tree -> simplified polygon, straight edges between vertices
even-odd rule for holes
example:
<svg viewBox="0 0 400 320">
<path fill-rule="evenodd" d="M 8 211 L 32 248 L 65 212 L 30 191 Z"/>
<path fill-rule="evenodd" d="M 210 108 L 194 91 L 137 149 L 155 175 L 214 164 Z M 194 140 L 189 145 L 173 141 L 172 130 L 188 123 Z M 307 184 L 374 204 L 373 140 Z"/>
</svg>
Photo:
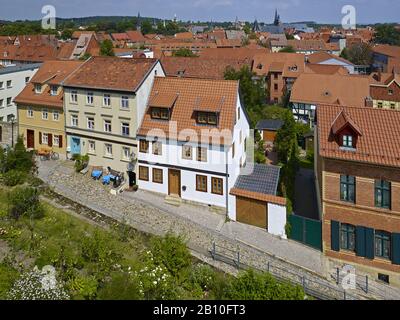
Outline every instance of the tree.
<svg viewBox="0 0 400 320">
<path fill-rule="evenodd" d="M 279 52 L 288 53 L 296 53 L 295 48 L 294 50 L 293 46 L 287 46 L 279 50 Z"/>
<path fill-rule="evenodd" d="M 396 45 L 400 45 L 400 31 L 392 24 L 383 24 L 376 27 L 375 40 L 378 43 L 383 44 Z"/>
<path fill-rule="evenodd" d="M 286 164 L 288 163 L 292 155 L 293 147 L 297 147 L 297 139 L 296 122 L 292 114 L 291 115 L 289 112 L 284 115 L 284 123 L 282 127 L 278 131 L 276 136 L 275 145 L 276 149 L 278 153 L 278 158 L 281 163 Z"/>
<path fill-rule="evenodd" d="M 154 32 L 153 29 L 152 24 L 147 20 L 146 20 L 142 22 L 141 26 L 141 30 L 142 34 L 149 34 Z"/>
<path fill-rule="evenodd" d="M 365 43 L 361 43 L 359 44 L 355 44 L 349 47 L 342 51 L 342 57 L 349 60 L 351 62 L 356 65 L 369 65 L 371 64 L 373 59 L 373 55 L 372 50 L 370 45 Z"/>
<path fill-rule="evenodd" d="M 73 32 L 73 30 L 71 29 L 64 29 L 61 33 L 60 37 L 61 39 L 66 40 L 71 39 Z"/>
<path fill-rule="evenodd" d="M 182 48 L 178 50 L 174 52 L 173 51 L 173 56 L 178 57 L 196 57 L 196 55 L 189 49 L 186 48 Z"/>
<path fill-rule="evenodd" d="M 256 114 L 261 111 L 264 105 L 266 100 L 265 87 L 264 81 L 259 79 L 255 79 L 255 73 L 252 72 L 248 65 L 244 65 L 241 69 L 237 71 L 232 67 L 228 67 L 225 72 L 224 76 L 225 80 L 239 80 L 240 88 L 240 94 L 242 98 L 247 111 L 251 114 Z M 255 125 L 256 119 L 252 118 L 253 125 Z"/>
<path fill-rule="evenodd" d="M 100 50 L 100 55 L 103 56 L 114 56 L 115 54 L 113 48 L 113 44 L 111 40 L 107 39 L 101 43 Z"/>
</svg>

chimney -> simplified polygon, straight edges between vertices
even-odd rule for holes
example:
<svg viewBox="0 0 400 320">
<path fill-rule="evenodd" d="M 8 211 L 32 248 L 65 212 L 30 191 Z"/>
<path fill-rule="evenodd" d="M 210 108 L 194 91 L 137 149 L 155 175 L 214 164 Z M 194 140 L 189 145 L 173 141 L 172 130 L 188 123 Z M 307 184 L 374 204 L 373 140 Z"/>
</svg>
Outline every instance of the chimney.
<svg viewBox="0 0 400 320">
<path fill-rule="evenodd" d="M 372 108 L 373 106 L 373 101 L 371 97 L 366 97 L 365 100 L 365 107 L 369 107 Z"/>
<path fill-rule="evenodd" d="M 377 77 L 377 81 L 381 82 L 382 76 L 381 68 L 379 68 L 378 71 Z"/>
</svg>

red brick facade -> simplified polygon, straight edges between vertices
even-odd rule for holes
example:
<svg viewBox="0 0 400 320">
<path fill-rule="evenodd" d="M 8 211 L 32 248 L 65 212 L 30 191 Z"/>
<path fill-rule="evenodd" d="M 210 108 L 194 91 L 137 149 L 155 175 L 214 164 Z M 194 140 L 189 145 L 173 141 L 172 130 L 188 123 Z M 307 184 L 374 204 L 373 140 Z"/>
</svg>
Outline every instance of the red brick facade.
<svg viewBox="0 0 400 320">
<path fill-rule="evenodd" d="M 285 80 L 281 72 L 272 72 L 268 75 L 267 82 L 269 97 L 270 102 L 278 103 L 280 102 L 283 96 L 285 88 Z"/>
<path fill-rule="evenodd" d="M 369 259 L 362 257 L 356 256 L 355 252 L 346 251 L 341 249 L 340 251 L 333 251 L 331 245 L 331 221 L 337 221 L 341 223 L 347 223 L 356 226 L 362 226 L 392 233 L 400 233 L 400 168 L 393 168 L 340 160 L 333 160 L 324 158 L 322 166 L 322 186 L 323 238 L 323 250 L 326 255 L 330 257 L 366 266 L 381 269 L 392 272 L 400 272 L 400 265 L 393 264 L 392 261 L 380 258 Z M 375 179 L 391 181 L 391 209 L 383 209 L 375 207 L 375 189 L 374 185 Z M 355 204 L 341 201 L 340 196 L 340 175 L 348 175 L 355 176 L 356 181 L 355 194 Z"/>
<path fill-rule="evenodd" d="M 387 86 L 381 86 L 371 85 L 370 90 L 372 99 L 376 100 L 391 101 L 396 102 L 400 101 L 400 87 L 396 82 L 392 82 L 391 86 L 385 87 Z M 392 94 L 389 94 L 390 89 Z"/>
</svg>

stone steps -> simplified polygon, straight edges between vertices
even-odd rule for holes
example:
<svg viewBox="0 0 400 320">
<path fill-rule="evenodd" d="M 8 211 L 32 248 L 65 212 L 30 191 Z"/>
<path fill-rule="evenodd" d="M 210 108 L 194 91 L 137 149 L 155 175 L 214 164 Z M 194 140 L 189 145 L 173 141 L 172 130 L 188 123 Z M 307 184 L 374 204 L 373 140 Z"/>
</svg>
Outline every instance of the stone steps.
<svg viewBox="0 0 400 320">
<path fill-rule="evenodd" d="M 178 206 L 180 206 L 182 203 L 182 199 L 180 197 L 173 195 L 167 195 L 165 198 L 165 202 L 171 205 Z"/>
</svg>

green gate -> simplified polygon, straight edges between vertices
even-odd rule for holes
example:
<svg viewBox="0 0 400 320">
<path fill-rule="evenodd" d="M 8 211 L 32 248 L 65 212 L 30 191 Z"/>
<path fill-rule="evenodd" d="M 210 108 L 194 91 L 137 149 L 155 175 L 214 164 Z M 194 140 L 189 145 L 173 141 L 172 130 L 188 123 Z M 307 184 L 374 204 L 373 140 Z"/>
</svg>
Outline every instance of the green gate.
<svg viewBox="0 0 400 320">
<path fill-rule="evenodd" d="M 315 220 L 291 214 L 288 218 L 288 222 L 289 222 L 291 226 L 290 239 L 300 242 L 306 245 L 322 251 L 322 222 L 318 220 Z"/>
</svg>

